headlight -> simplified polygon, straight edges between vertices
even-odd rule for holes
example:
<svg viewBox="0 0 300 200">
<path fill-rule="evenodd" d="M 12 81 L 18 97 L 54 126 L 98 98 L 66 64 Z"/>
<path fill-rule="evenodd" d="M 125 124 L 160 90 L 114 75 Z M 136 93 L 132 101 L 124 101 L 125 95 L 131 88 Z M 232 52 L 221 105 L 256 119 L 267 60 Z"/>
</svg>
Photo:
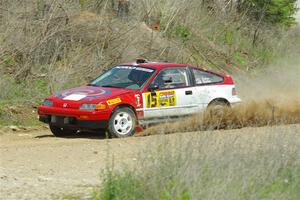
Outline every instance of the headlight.
<svg viewBox="0 0 300 200">
<path fill-rule="evenodd" d="M 96 104 L 83 104 L 80 106 L 80 110 L 102 110 L 106 109 L 106 105 L 103 103 L 100 103 Z"/>
<path fill-rule="evenodd" d="M 53 101 L 48 99 L 45 99 L 43 103 L 44 106 L 52 107 L 53 105 Z"/>
</svg>

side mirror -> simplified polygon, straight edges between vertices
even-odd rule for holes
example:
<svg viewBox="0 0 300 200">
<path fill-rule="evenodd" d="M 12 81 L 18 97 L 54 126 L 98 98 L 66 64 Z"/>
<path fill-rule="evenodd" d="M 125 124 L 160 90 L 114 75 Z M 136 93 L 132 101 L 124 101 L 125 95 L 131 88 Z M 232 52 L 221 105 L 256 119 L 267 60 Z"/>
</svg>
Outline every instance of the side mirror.
<svg viewBox="0 0 300 200">
<path fill-rule="evenodd" d="M 159 85 L 155 84 L 154 85 L 150 85 L 148 88 L 148 91 L 153 92 L 154 92 L 154 91 L 159 89 Z"/>
</svg>

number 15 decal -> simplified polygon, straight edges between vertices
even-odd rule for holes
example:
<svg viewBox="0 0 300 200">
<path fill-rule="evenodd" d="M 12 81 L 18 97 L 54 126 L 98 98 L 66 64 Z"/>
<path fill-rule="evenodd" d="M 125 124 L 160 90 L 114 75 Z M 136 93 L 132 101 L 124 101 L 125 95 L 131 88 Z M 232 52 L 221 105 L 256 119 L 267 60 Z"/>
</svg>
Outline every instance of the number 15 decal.
<svg viewBox="0 0 300 200">
<path fill-rule="evenodd" d="M 144 93 L 144 95 L 146 103 L 146 107 L 148 108 L 163 107 L 176 106 L 176 94 L 174 90 L 166 90 L 164 91 L 152 92 Z"/>
</svg>

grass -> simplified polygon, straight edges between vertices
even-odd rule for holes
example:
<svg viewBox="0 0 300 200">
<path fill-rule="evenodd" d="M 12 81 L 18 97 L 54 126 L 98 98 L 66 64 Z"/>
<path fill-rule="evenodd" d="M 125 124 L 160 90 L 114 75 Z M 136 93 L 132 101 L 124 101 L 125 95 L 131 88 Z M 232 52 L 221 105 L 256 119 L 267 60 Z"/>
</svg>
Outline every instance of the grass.
<svg viewBox="0 0 300 200">
<path fill-rule="evenodd" d="M 1 127 L 10 126 L 19 126 L 23 127 L 34 126 L 40 126 L 44 125 L 42 123 L 38 121 L 37 116 L 37 112 L 35 108 L 32 108 L 24 107 L 21 105 L 14 106 L 9 104 L 0 104 L 0 129 Z"/>
<path fill-rule="evenodd" d="M 0 127 L 3 126 L 15 125 L 18 126 L 38 126 L 42 124 L 37 121 L 37 111 L 36 107 L 41 104 L 43 99 L 50 94 L 48 88 L 47 82 L 43 79 L 33 79 L 29 81 L 25 81 L 20 84 L 15 83 L 11 77 L 5 77 L 0 80 L 0 86 L 4 86 L 2 87 L 5 88 L 0 95 Z"/>
<path fill-rule="evenodd" d="M 300 194 L 300 178 L 299 129 L 284 127 L 276 127 L 265 129 L 249 129 L 224 133 L 220 132 L 201 132 L 197 134 L 189 134 L 175 135 L 171 137 L 160 136 L 143 150 L 141 150 L 140 157 L 133 167 L 123 166 L 117 169 L 112 164 L 103 175 L 103 183 L 93 194 L 93 200 L 130 200 L 134 199 L 173 200 L 210 199 L 284 199 L 297 200 Z"/>
<path fill-rule="evenodd" d="M 258 127 L 285 124 L 293 124 L 300 123 L 300 103 L 299 99 L 295 97 L 296 98 L 285 99 L 284 101 L 268 100 L 246 101 L 240 104 L 230 108 L 225 108 L 222 110 L 217 110 L 209 109 L 203 112 L 174 123 L 170 123 L 162 124 L 148 128 L 141 135 L 165 134 L 179 132 L 185 132 L 200 131 L 220 129 L 237 129 L 247 127 Z"/>
<path fill-rule="evenodd" d="M 56 195 L 51 198 L 54 200 L 81 200 L 82 198 L 82 196 L 81 195 L 73 194 L 65 194 L 63 195 Z"/>
</svg>

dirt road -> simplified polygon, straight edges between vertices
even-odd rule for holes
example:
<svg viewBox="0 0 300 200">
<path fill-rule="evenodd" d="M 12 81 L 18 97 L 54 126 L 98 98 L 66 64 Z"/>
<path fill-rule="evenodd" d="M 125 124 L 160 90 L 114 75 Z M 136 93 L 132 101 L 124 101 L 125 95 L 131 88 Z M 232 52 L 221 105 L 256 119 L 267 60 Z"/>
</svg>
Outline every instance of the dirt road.
<svg viewBox="0 0 300 200">
<path fill-rule="evenodd" d="M 0 177 L 0 183 L 1 187 L 0 194 L 0 199 L 54 199 L 67 194 L 79 194 L 86 198 L 90 196 L 94 186 L 98 185 L 101 180 L 99 175 L 109 162 L 107 158 L 114 154 L 114 166 L 118 167 L 126 165 L 134 165 L 141 148 L 151 148 L 151 145 L 163 137 L 174 138 L 181 134 L 174 134 L 166 136 L 133 137 L 124 139 L 112 139 L 108 140 L 96 134 L 81 134 L 72 138 L 55 138 L 47 129 L 46 131 L 3 133 L 0 135 L 1 139 L 0 154 L 1 154 Z M 255 134 L 262 134 L 266 132 L 270 134 L 277 132 L 280 137 L 283 130 L 287 129 L 300 135 L 300 124 L 281 127 L 250 128 L 237 130 L 225 131 L 218 131 L 222 134 L 215 135 L 228 135 L 223 133 L 248 135 Z M 198 133 L 184 133 L 194 135 Z M 187 134 L 183 137 L 189 138 Z"/>
<path fill-rule="evenodd" d="M 136 150 L 147 140 L 146 138 L 136 137 L 124 139 L 117 139 L 107 140 L 94 134 L 83 134 L 77 137 L 71 138 L 54 138 L 49 131 L 39 131 L 31 133 L 8 133 L 1 136 L 1 148 L 0 146 L 1 159 L 0 178 L 2 199 L 27 199 L 52 198 L 51 194 L 67 193 L 72 193 L 76 194 L 84 192 L 88 194 L 92 190 L 93 186 L 99 184 L 100 180 L 99 175 L 101 170 L 105 168 L 108 160 L 107 158 L 109 154 L 114 154 L 114 160 L 117 167 L 120 162 L 124 163 L 134 161 L 135 159 Z"/>
</svg>

